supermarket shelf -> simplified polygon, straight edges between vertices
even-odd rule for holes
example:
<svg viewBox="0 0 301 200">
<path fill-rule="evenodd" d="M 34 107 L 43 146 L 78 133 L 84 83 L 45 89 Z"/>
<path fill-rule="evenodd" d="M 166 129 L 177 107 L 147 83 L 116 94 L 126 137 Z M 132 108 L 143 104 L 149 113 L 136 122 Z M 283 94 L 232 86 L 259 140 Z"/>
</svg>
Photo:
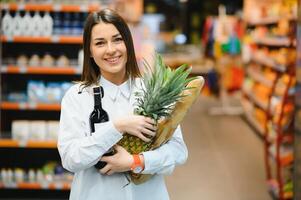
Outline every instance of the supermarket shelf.
<svg viewBox="0 0 301 200">
<path fill-rule="evenodd" d="M 286 72 L 287 69 L 286 66 L 278 64 L 272 59 L 270 58 L 264 57 L 258 54 L 254 53 L 251 57 L 254 62 L 270 67 L 275 70 L 281 72 Z"/>
<path fill-rule="evenodd" d="M 280 147 L 280 165 L 283 167 L 289 166 L 293 163 L 294 159 L 293 151 L 286 152 L 282 151 L 282 148 L 284 147 Z M 276 156 L 275 147 L 273 146 L 271 146 L 269 152 L 270 156 L 272 157 L 275 162 L 276 162 L 277 158 L 276 160 Z"/>
<path fill-rule="evenodd" d="M 6 4 L 2 4 L 1 7 L 2 10 L 8 10 L 15 11 L 19 10 L 32 11 L 47 11 L 52 12 L 50 11 L 63 12 L 91 12 L 100 10 L 100 5 L 78 5 L 50 4 L 36 4 L 32 3 L 26 4 L 22 3 L 16 4 L 18 3 L 8 3 Z"/>
<path fill-rule="evenodd" d="M 264 102 L 263 102 L 260 100 L 253 94 L 249 91 L 246 91 L 246 89 L 244 89 L 242 90 L 245 95 L 246 95 L 249 100 L 250 98 L 250 101 L 254 102 L 256 105 L 266 112 L 269 112 L 268 108 L 268 104 Z"/>
<path fill-rule="evenodd" d="M 252 127 L 255 129 L 261 138 L 264 138 L 264 128 L 260 125 L 252 114 L 252 110 L 251 112 L 245 105 L 244 101 L 242 101 L 242 105 L 245 111 L 245 115 L 244 116 L 247 121 L 250 125 Z"/>
<path fill-rule="evenodd" d="M 247 74 L 251 77 L 258 82 L 262 83 L 263 84 L 268 87 L 272 87 L 273 83 L 272 81 L 268 80 L 261 74 L 250 68 L 247 69 Z"/>
<path fill-rule="evenodd" d="M 268 189 L 273 199 L 278 200 L 279 198 L 278 193 L 279 189 L 279 185 L 277 181 L 278 180 L 272 179 L 267 181 Z M 286 191 L 288 192 L 284 192 L 284 197 L 282 198 L 287 199 L 292 199 L 293 197 L 293 192 L 291 191 Z"/>
<path fill-rule="evenodd" d="M 77 67 L 71 67 L 73 66 L 67 67 L 49 67 L 39 66 L 35 67 L 29 66 L 19 66 L 10 65 L 6 66 L 1 66 L 1 73 L 14 74 L 52 74 L 61 75 L 59 74 L 66 75 L 77 75 L 81 73 L 81 70 Z"/>
<path fill-rule="evenodd" d="M 2 110 L 37 110 L 54 111 L 60 111 L 60 104 L 56 104 L 40 103 L 35 103 L 19 102 L 21 103 L 15 102 L 8 102 L 2 101 L 0 105 Z"/>
<path fill-rule="evenodd" d="M 50 43 L 69 44 L 82 44 L 82 36 L 65 36 L 53 35 L 55 36 L 48 37 L 44 37 L 22 36 L 15 36 L 13 37 L 1 36 L 1 42 L 6 42 L 25 43 Z"/>
<path fill-rule="evenodd" d="M 51 148 L 57 148 L 57 141 L 50 140 L 48 141 L 43 141 L 29 140 L 26 142 L 21 142 L 16 140 L 8 139 L 0 139 L 0 148 Z"/>
<path fill-rule="evenodd" d="M 35 182 L 28 182 L 12 183 L 8 184 L 6 183 L 0 182 L 0 189 L 17 189 L 40 190 L 44 189 L 45 190 L 70 190 L 70 183 L 65 182 L 63 183 L 43 183 L 43 184 Z"/>
<path fill-rule="evenodd" d="M 282 19 L 287 19 L 291 21 L 297 20 L 297 17 L 295 16 L 284 17 L 282 16 L 274 16 L 270 17 L 266 17 L 259 20 L 250 21 L 252 20 L 247 21 L 248 25 L 251 26 L 259 26 L 272 24 L 276 24 Z"/>
<path fill-rule="evenodd" d="M 288 47 L 292 45 L 292 42 L 288 39 L 290 38 L 284 37 L 279 38 L 275 37 L 267 37 L 263 38 L 258 38 L 254 40 L 255 42 L 256 43 L 260 45 L 272 46 L 279 47 Z"/>
</svg>

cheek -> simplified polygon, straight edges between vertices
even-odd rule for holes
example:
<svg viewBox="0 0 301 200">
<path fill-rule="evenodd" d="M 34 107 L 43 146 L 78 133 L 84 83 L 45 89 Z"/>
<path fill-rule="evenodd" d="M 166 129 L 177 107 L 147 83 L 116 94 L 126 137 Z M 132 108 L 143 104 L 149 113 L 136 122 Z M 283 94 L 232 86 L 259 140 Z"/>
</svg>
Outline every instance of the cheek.
<svg viewBox="0 0 301 200">
<path fill-rule="evenodd" d="M 91 57 L 93 57 L 95 59 L 99 59 L 100 56 L 101 58 L 102 53 L 101 49 L 93 48 L 92 46 L 91 51 Z"/>
</svg>

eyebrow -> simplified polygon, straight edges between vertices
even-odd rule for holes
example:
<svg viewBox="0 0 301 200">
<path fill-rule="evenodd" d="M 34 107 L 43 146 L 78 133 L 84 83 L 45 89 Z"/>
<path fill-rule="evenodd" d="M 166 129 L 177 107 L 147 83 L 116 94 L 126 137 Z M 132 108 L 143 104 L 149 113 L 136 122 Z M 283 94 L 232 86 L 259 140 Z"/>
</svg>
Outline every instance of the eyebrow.
<svg viewBox="0 0 301 200">
<path fill-rule="evenodd" d="M 121 34 L 119 33 L 114 35 L 111 37 L 114 38 L 121 36 Z M 96 38 L 93 40 L 104 40 L 104 38 Z"/>
</svg>

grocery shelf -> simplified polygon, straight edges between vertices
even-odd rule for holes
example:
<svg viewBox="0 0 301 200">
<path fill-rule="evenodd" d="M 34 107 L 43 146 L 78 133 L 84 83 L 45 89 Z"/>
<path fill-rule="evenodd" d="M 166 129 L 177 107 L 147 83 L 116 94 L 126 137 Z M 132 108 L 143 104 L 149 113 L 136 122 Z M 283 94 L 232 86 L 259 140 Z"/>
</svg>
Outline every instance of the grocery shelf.
<svg viewBox="0 0 301 200">
<path fill-rule="evenodd" d="M 279 136 L 281 140 L 282 143 L 292 144 L 294 140 L 294 138 L 293 133 L 289 134 L 283 134 Z M 268 138 L 266 138 L 269 143 L 272 144 L 276 143 L 278 141 L 276 141 L 278 136 L 277 135 L 271 136 L 270 133 Z"/>
<path fill-rule="evenodd" d="M 279 192 L 279 183 L 274 179 L 270 179 L 272 180 L 268 180 L 267 183 L 269 191 L 273 198 L 274 199 L 279 199 L 278 190 Z M 286 191 L 288 192 L 284 192 L 283 198 L 286 199 L 292 199 L 293 197 L 293 192 L 291 191 Z"/>
<path fill-rule="evenodd" d="M 22 3 L 16 4 L 18 3 L 6 3 L 1 5 L 1 9 L 4 10 L 16 11 L 20 10 L 31 11 L 47 11 L 52 12 L 50 11 L 63 12 L 91 12 L 100 10 L 101 6 L 97 4 L 93 5 L 82 5 L 54 4 L 38 4 L 30 3 L 26 4 Z"/>
<path fill-rule="evenodd" d="M 2 101 L 0 105 L 2 110 L 35 110 L 60 111 L 60 104 L 58 104 L 52 103 L 54 104 L 46 103 L 37 103 L 19 102 L 14 102 Z"/>
<path fill-rule="evenodd" d="M 256 105 L 266 112 L 269 112 L 268 108 L 268 104 L 266 101 L 266 103 L 256 97 L 251 91 L 248 91 L 245 89 L 242 90 L 243 92 L 247 97 L 251 101 Z"/>
<path fill-rule="evenodd" d="M 29 140 L 25 142 L 21 142 L 17 140 L 9 139 L 0 139 L 0 148 L 57 148 L 57 141 L 50 140 L 46 141 Z"/>
<path fill-rule="evenodd" d="M 248 109 L 245 105 L 244 101 L 242 101 L 242 105 L 245 111 L 245 115 L 244 115 L 248 123 L 259 133 L 260 137 L 264 138 L 264 127 L 263 127 L 260 125 L 252 114 L 252 110 L 251 112 L 250 109 Z"/>
<path fill-rule="evenodd" d="M 1 35 L 1 42 L 5 42 L 24 43 L 50 43 L 69 44 L 82 44 L 82 36 L 65 36 L 55 35 L 50 37 L 38 36 L 17 36 L 9 37 Z"/>
<path fill-rule="evenodd" d="M 78 69 L 80 68 L 74 66 L 66 67 L 52 67 L 38 66 L 32 67 L 34 66 L 21 66 L 9 65 L 5 66 L 1 66 L 1 73 L 14 74 L 52 74 L 61 75 L 59 74 L 66 75 L 77 75 L 81 73 L 81 69 Z"/>
<path fill-rule="evenodd" d="M 276 24 L 282 19 L 286 19 L 292 21 L 297 20 L 297 16 L 291 16 L 287 17 L 279 16 L 270 16 L 272 17 L 267 17 L 256 20 L 248 20 L 247 23 L 249 26 L 260 26 L 265 25 Z"/>
<path fill-rule="evenodd" d="M 262 38 L 258 38 L 254 40 L 255 42 L 256 43 L 260 45 L 272 46 L 279 47 L 288 47 L 292 45 L 292 43 L 288 37 L 266 37 Z"/>
<path fill-rule="evenodd" d="M 251 77 L 258 82 L 262 83 L 263 84 L 268 87 L 272 87 L 273 86 L 273 82 L 267 79 L 261 74 L 250 68 L 247 69 L 247 74 Z"/>
<path fill-rule="evenodd" d="M 287 151 L 283 151 L 283 147 L 280 147 L 280 158 L 279 156 L 280 165 L 283 167 L 290 166 L 293 162 L 294 158 L 293 151 L 291 150 Z M 275 146 L 271 146 L 270 148 L 271 148 L 269 152 L 270 156 L 272 157 L 275 162 L 277 161 L 276 152 L 275 153 L 276 149 Z"/>
<path fill-rule="evenodd" d="M 287 55 L 296 50 L 297 40 L 294 33 L 297 20 L 296 12 L 297 6 L 296 2 L 290 6 L 294 11 L 284 13 L 283 11 L 276 14 L 279 16 L 271 16 L 254 19 L 251 13 L 252 6 L 258 5 L 272 8 L 277 3 L 265 3 L 261 0 L 249 0 L 246 2 L 252 2 L 246 15 L 246 30 L 250 33 L 246 34 L 251 38 L 251 42 L 245 41 L 251 50 L 251 62 L 247 65 L 246 72 L 249 81 L 266 89 L 269 94 L 267 101 L 269 106 L 267 111 L 263 113 L 258 109 L 258 118 L 262 118 L 262 123 L 258 122 L 264 129 L 265 134 L 264 141 L 264 153 L 267 179 L 271 196 L 275 199 L 279 200 L 292 199 L 293 195 L 292 190 L 292 179 L 293 175 L 290 169 L 294 160 L 294 156 L 292 148 L 294 142 L 293 117 L 290 109 L 288 111 L 286 104 L 290 104 L 294 101 L 295 93 L 294 83 L 295 81 L 295 64 L 293 61 L 295 56 L 293 53 L 288 59 Z M 262 103 L 256 100 L 255 91 L 249 91 L 249 94 L 244 94 L 243 100 L 250 104 L 249 107 L 251 112 L 246 112 L 246 116 L 252 123 L 251 115 L 254 105 L 262 108 Z M 283 24 L 287 25 L 285 28 Z M 256 127 L 256 124 L 252 126 Z"/>
<path fill-rule="evenodd" d="M 20 189 L 37 190 L 43 190 L 41 189 L 50 190 L 70 190 L 70 183 L 66 182 L 60 183 L 47 183 L 29 182 L 11 183 L 9 184 L 0 182 L 0 188 L 3 189 Z"/>
<path fill-rule="evenodd" d="M 251 57 L 252 60 L 257 63 L 260 64 L 270 67 L 275 70 L 281 72 L 285 72 L 287 69 L 285 65 L 278 64 L 272 59 L 265 56 L 263 56 L 257 53 L 253 53 Z"/>
</svg>

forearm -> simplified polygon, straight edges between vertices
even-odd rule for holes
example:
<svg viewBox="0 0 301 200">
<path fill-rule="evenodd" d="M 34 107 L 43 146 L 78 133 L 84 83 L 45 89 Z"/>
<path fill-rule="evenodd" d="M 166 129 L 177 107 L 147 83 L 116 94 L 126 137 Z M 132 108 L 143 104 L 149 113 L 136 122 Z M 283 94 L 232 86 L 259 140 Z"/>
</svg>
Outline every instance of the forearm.
<svg viewBox="0 0 301 200">
<path fill-rule="evenodd" d="M 165 144 L 158 148 L 154 150 L 145 152 L 143 153 L 145 168 L 143 172 L 141 173 L 146 174 L 153 174 L 157 173 L 162 174 L 168 174 L 172 173 L 176 165 L 179 165 L 185 163 L 187 159 L 188 155 L 187 147 L 186 146 L 183 140 L 180 128 L 178 127 L 175 132 L 172 138 Z"/>
<path fill-rule="evenodd" d="M 95 126 L 95 132 L 90 136 L 83 137 L 79 138 L 75 138 L 71 133 L 67 131 L 63 128 L 60 130 L 60 134 L 58 143 L 58 147 L 62 160 L 63 167 L 70 171 L 75 172 L 88 168 L 96 164 L 104 153 L 119 141 L 123 137 L 115 128 L 111 121 L 103 124 Z"/>
</svg>

